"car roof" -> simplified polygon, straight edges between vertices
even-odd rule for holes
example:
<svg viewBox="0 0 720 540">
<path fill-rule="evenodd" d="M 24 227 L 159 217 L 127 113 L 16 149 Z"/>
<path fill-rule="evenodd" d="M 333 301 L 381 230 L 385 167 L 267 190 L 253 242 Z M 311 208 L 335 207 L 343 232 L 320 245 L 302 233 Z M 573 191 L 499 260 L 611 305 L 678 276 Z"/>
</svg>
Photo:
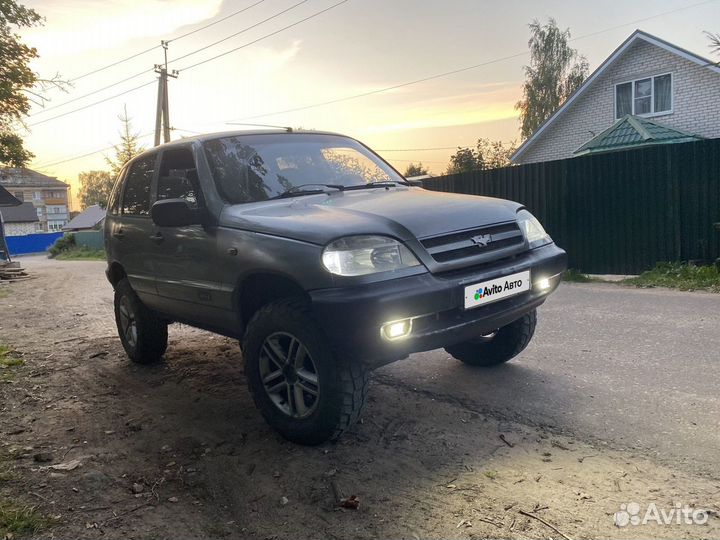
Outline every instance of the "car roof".
<svg viewBox="0 0 720 540">
<path fill-rule="evenodd" d="M 353 138 L 340 133 L 325 131 L 295 129 L 293 128 L 281 128 L 277 129 L 247 130 L 235 130 L 194 135 L 190 136 L 149 148 L 137 157 L 144 155 L 150 152 L 169 148 L 194 142 L 204 142 L 221 138 L 239 136 L 281 135 L 282 134 L 289 136 L 308 135 L 326 135 Z"/>
</svg>

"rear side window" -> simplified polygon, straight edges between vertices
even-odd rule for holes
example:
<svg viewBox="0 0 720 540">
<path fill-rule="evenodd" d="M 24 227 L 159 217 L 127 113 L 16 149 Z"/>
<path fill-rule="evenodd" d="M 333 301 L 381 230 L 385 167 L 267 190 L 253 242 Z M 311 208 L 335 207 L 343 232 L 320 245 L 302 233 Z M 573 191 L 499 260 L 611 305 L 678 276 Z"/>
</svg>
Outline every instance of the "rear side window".
<svg viewBox="0 0 720 540">
<path fill-rule="evenodd" d="M 155 154 L 139 159 L 132 164 L 126 176 L 122 202 L 122 213 L 126 215 L 149 215 L 150 203 L 151 184 L 154 172 L 156 158 Z"/>
<path fill-rule="evenodd" d="M 119 174 L 116 181 L 111 193 L 110 198 L 108 202 L 107 213 L 111 215 L 115 215 L 119 214 L 120 200 L 120 193 L 123 183 L 124 179 L 127 169 L 123 168 Z"/>
</svg>

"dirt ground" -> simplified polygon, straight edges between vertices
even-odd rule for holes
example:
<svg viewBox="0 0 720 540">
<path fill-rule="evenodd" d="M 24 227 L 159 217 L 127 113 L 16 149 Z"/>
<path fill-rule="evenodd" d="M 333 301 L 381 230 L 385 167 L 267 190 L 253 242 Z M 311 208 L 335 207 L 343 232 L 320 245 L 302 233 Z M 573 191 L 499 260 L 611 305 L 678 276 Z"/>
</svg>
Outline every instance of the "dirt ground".
<svg viewBox="0 0 720 540">
<path fill-rule="evenodd" d="M 238 343 L 187 327 L 173 326 L 165 362 L 151 367 L 133 365 L 125 356 L 115 333 L 110 286 L 105 282 L 102 262 L 32 260 L 26 262 L 35 279 L 11 284 L 0 301 L 0 341 L 14 349 L 24 365 L 0 371 L 0 465 L 12 472 L 0 481 L 0 498 L 33 505 L 57 523 L 35 535 L 42 538 L 180 538 L 235 537 L 269 539 L 326 538 L 717 538 L 720 534 L 720 480 L 716 477 L 687 475 L 644 455 L 579 440 L 542 426 L 521 424 L 497 414 L 479 410 L 465 400 L 413 388 L 392 372 L 377 371 L 361 423 L 337 443 L 309 448 L 288 443 L 269 429 L 255 409 L 246 386 Z M 677 502 L 710 510 L 706 525 L 615 527 L 613 516 L 622 503 L 652 501 L 669 510 Z M 358 510 L 338 509 L 332 485 L 345 496 L 356 495 L 360 501 Z"/>
</svg>

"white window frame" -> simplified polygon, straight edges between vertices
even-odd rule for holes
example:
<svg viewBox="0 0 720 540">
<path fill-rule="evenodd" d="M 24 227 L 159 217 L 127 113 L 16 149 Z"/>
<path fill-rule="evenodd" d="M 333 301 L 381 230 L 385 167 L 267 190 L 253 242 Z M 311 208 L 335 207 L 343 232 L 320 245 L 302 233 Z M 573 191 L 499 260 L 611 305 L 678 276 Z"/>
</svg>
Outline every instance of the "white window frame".
<svg viewBox="0 0 720 540">
<path fill-rule="evenodd" d="M 639 77 L 633 79 L 615 83 L 613 89 L 613 100 L 614 104 L 613 113 L 615 120 L 619 120 L 617 113 L 617 88 L 618 86 L 630 83 L 631 87 L 631 94 L 632 114 L 641 117 L 652 117 L 669 115 L 674 112 L 674 77 L 672 72 L 661 73 Z M 651 92 L 650 96 L 651 106 L 651 113 L 635 114 L 635 82 L 651 78 Z M 655 78 L 670 75 L 670 110 L 654 111 L 655 103 L 654 97 L 655 95 Z"/>
</svg>

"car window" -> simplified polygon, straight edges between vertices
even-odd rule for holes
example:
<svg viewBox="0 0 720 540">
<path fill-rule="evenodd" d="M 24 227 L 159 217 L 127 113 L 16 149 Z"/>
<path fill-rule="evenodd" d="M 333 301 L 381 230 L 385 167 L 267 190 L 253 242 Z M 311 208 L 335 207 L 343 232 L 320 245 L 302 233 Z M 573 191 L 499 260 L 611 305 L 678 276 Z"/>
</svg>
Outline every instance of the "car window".
<svg viewBox="0 0 720 540">
<path fill-rule="evenodd" d="M 157 200 L 177 198 L 186 200 L 191 208 L 198 208 L 199 200 L 199 186 L 196 166 L 192 152 L 189 148 L 166 150 L 162 156 L 158 181 Z"/>
<path fill-rule="evenodd" d="M 119 174 L 112 191 L 108 202 L 107 213 L 111 215 L 117 215 L 119 212 L 120 200 L 120 196 L 119 196 L 126 172 L 127 172 L 127 168 L 123 168 Z"/>
<path fill-rule="evenodd" d="M 352 139 L 340 136 L 319 134 L 273 134 L 269 135 L 241 135 L 206 141 L 204 146 L 212 174 L 218 189 L 225 199 L 232 203 L 242 203 L 266 200 L 279 195 L 288 190 L 310 184 L 339 184 L 347 187 L 360 186 L 372 182 L 394 181 L 399 182 L 404 181 L 395 171 L 369 150 Z"/>
<path fill-rule="evenodd" d="M 150 208 L 150 193 L 156 158 L 154 154 L 139 159 L 132 164 L 129 169 L 126 177 L 122 203 L 122 213 L 132 215 L 148 215 Z"/>
</svg>

